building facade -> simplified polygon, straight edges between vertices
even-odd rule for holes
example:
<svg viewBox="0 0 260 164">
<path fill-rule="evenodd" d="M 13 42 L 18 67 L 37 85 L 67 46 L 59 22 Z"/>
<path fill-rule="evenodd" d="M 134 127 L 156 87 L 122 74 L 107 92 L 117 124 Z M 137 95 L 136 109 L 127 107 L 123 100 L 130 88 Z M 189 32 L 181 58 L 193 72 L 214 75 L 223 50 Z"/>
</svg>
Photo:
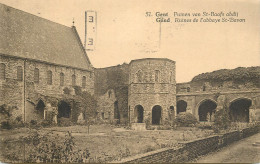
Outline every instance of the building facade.
<svg viewBox="0 0 260 164">
<path fill-rule="evenodd" d="M 128 99 L 130 122 L 133 123 L 143 123 L 147 120 L 151 120 L 151 123 L 156 125 L 163 124 L 163 122 L 171 116 L 175 115 L 174 107 L 176 106 L 176 91 L 175 68 L 175 62 L 168 59 L 151 59 L 144 59 L 134 60 L 130 62 L 129 67 L 129 84 Z"/>
<path fill-rule="evenodd" d="M 74 106 L 71 102 L 64 98 L 66 90 L 72 91 L 73 96 L 74 86 L 77 86 L 93 95 L 94 93 L 94 70 L 87 56 L 74 26 L 70 27 L 64 26 L 13 8 L 0 4 L 0 20 L 1 24 L 0 49 L 0 105 L 5 104 L 10 111 L 12 119 L 19 117 L 26 122 L 43 119 L 46 117 L 46 111 L 51 110 L 57 110 L 57 116 L 62 117 L 71 118 L 71 112 Z"/>
<path fill-rule="evenodd" d="M 192 113 L 199 121 L 213 121 L 214 113 L 218 110 L 223 109 L 228 110 L 232 121 L 247 122 L 260 121 L 260 67 L 240 68 L 232 70 L 221 70 L 198 75 L 189 82 L 185 83 L 176 83 L 176 65 L 175 61 L 163 58 L 149 58 L 133 60 L 129 63 L 105 68 L 93 68 L 76 30 L 75 26 L 68 27 L 10 7 L 0 4 L 0 100 L 0 106 L 5 105 L 10 112 L 12 120 L 19 118 L 26 122 L 33 120 L 44 120 L 51 113 L 56 114 L 56 118 L 65 118 L 77 120 L 77 116 L 83 117 L 82 113 L 72 114 L 77 109 L 81 111 L 90 109 L 82 109 L 81 102 L 73 99 L 78 89 L 95 97 L 97 101 L 96 116 L 105 121 L 125 124 L 142 123 L 149 123 L 155 125 L 162 125 L 171 120 L 182 112 Z"/>
</svg>

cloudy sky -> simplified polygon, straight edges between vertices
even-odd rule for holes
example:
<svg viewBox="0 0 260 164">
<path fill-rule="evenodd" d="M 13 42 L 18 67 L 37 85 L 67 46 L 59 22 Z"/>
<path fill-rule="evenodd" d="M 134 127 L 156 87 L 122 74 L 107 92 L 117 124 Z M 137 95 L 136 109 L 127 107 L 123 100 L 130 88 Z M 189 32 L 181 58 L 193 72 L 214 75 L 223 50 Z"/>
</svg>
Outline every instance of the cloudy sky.
<svg viewBox="0 0 260 164">
<path fill-rule="evenodd" d="M 84 33 L 85 29 L 84 20 L 84 12 L 87 10 L 93 10 L 97 12 L 97 28 L 96 49 L 92 52 L 87 52 L 93 66 L 98 68 L 111 66 L 121 64 L 125 62 L 129 63 L 132 59 L 147 58 L 153 57 L 158 58 L 167 58 L 176 61 L 176 76 L 177 82 L 185 82 L 189 81 L 196 75 L 200 73 L 213 71 L 219 69 L 230 69 L 238 67 L 260 66 L 260 1 L 258 0 L 160 0 L 74 0 L 0 0 L 0 2 L 7 5 L 33 14 L 67 26 L 71 26 L 73 18 L 77 29 L 82 41 L 84 41 Z M 236 22 L 218 23 L 201 22 L 193 23 L 174 22 L 174 12 L 183 13 L 194 13 L 213 12 L 218 13 L 223 12 L 224 14 L 237 12 L 239 16 L 234 19 L 245 19 L 245 22 L 241 23 Z M 156 22 L 155 12 L 168 13 L 171 23 L 161 23 Z M 152 17 L 146 17 L 146 12 L 152 12 Z M 223 17 L 214 16 L 209 18 L 216 19 L 222 19 Z M 180 17 L 178 18 L 193 19 L 195 17 Z M 161 28 L 161 38 L 158 36 Z M 203 17 L 198 17 L 199 21 Z"/>
</svg>

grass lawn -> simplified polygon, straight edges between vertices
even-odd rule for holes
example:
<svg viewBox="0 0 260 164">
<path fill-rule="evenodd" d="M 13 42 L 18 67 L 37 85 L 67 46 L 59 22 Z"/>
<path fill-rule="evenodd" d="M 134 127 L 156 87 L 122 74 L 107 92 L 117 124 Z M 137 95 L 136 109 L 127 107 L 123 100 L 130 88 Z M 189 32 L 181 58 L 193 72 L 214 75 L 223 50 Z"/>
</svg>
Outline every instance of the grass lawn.
<svg viewBox="0 0 260 164">
<path fill-rule="evenodd" d="M 125 128 L 108 125 L 91 125 L 89 131 L 87 126 L 54 127 L 46 128 L 41 128 L 37 130 L 42 136 L 50 132 L 51 132 L 51 135 L 55 136 L 61 139 L 65 138 L 66 131 L 70 131 L 74 139 L 77 148 L 82 149 L 88 148 L 90 155 L 89 162 L 106 162 L 114 160 L 119 160 L 125 157 L 148 152 L 154 150 L 166 147 L 173 147 L 178 145 L 178 142 L 191 140 L 208 136 L 213 134 L 213 131 L 209 130 L 202 130 L 195 127 L 191 128 L 178 128 L 175 130 L 155 130 L 137 131 L 129 130 Z M 5 130 L 0 131 L 1 143 L 1 152 L 0 161 L 4 161 L 4 153 L 8 153 L 12 152 L 18 156 L 22 162 L 23 157 L 28 155 L 27 150 L 31 148 L 27 146 L 26 148 L 20 145 L 13 142 L 19 140 L 19 138 L 28 136 L 31 130 L 28 128 L 19 128 L 21 129 Z M 2 144 L 6 141 L 10 141 L 11 144 Z M 24 149 L 27 152 L 23 153 Z"/>
</svg>

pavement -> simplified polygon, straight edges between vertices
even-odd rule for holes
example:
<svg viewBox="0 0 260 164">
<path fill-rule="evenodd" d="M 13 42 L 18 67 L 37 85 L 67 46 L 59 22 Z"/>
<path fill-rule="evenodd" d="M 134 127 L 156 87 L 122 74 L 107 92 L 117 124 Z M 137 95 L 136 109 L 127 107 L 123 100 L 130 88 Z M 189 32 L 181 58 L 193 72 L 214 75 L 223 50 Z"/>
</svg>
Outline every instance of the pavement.
<svg viewBox="0 0 260 164">
<path fill-rule="evenodd" d="M 204 156 L 200 157 L 193 161 L 191 162 L 196 163 L 260 163 L 260 133 L 257 133 L 257 134 L 233 143 L 223 148 L 218 150 L 219 151 L 212 152 Z"/>
</svg>

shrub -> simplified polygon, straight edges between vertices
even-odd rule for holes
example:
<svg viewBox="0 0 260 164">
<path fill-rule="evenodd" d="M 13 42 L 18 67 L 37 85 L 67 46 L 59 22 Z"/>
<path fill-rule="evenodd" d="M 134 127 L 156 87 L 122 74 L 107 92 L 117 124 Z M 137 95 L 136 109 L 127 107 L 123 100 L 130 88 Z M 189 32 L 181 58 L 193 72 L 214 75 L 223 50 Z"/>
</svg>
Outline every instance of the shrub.
<svg viewBox="0 0 260 164">
<path fill-rule="evenodd" d="M 163 126 L 159 126 L 158 125 L 157 130 L 171 130 L 173 128 L 169 125 L 161 125 Z"/>
<path fill-rule="evenodd" d="M 8 130 L 12 128 L 10 122 L 8 121 L 5 121 L 1 122 L 1 129 L 8 129 Z"/>
<path fill-rule="evenodd" d="M 48 126 L 52 125 L 52 121 L 50 120 L 45 120 L 47 119 L 44 120 L 39 124 L 44 127 L 48 127 Z"/>
<path fill-rule="evenodd" d="M 30 123 L 32 125 L 37 125 L 37 121 L 35 120 L 31 120 Z"/>
<path fill-rule="evenodd" d="M 71 92 L 72 91 L 68 88 L 66 86 L 63 90 L 64 94 L 68 94 L 68 96 Z"/>
<path fill-rule="evenodd" d="M 212 129 L 212 122 L 203 122 L 202 124 L 202 122 L 198 124 L 197 123 L 197 127 L 201 129 Z"/>
<path fill-rule="evenodd" d="M 73 125 L 73 122 L 69 119 L 71 118 L 62 118 L 64 117 L 58 119 L 58 125 L 61 126 L 69 126 Z"/>
<path fill-rule="evenodd" d="M 213 123 L 213 128 L 214 132 L 219 132 L 221 130 L 225 130 L 229 128 L 231 124 L 231 121 L 229 116 L 228 111 L 223 108 L 224 109 L 221 109 L 217 111 L 216 110 L 214 124 Z"/>
<path fill-rule="evenodd" d="M 144 152 L 147 153 L 145 152 L 150 152 L 155 150 L 155 148 L 150 145 L 147 145 L 145 148 Z"/>
<path fill-rule="evenodd" d="M 65 140 L 61 141 L 63 142 L 57 142 L 61 139 L 56 137 L 52 138 L 49 134 L 45 135 L 41 135 L 37 132 L 36 132 L 25 138 L 25 142 L 28 144 L 33 144 L 32 147 L 30 154 L 29 152 L 29 157 L 27 158 L 25 162 L 28 163 L 40 163 L 72 163 L 80 163 L 87 162 L 86 160 L 89 158 L 90 154 L 87 148 L 83 150 L 77 149 L 76 144 L 75 146 L 74 138 L 69 131 L 65 136 Z"/>
<path fill-rule="evenodd" d="M 178 126 L 182 126 L 187 127 L 196 125 L 198 122 L 195 116 L 190 113 L 183 113 L 185 112 L 178 114 L 176 118 L 174 119 L 173 124 L 176 124 Z"/>
</svg>

